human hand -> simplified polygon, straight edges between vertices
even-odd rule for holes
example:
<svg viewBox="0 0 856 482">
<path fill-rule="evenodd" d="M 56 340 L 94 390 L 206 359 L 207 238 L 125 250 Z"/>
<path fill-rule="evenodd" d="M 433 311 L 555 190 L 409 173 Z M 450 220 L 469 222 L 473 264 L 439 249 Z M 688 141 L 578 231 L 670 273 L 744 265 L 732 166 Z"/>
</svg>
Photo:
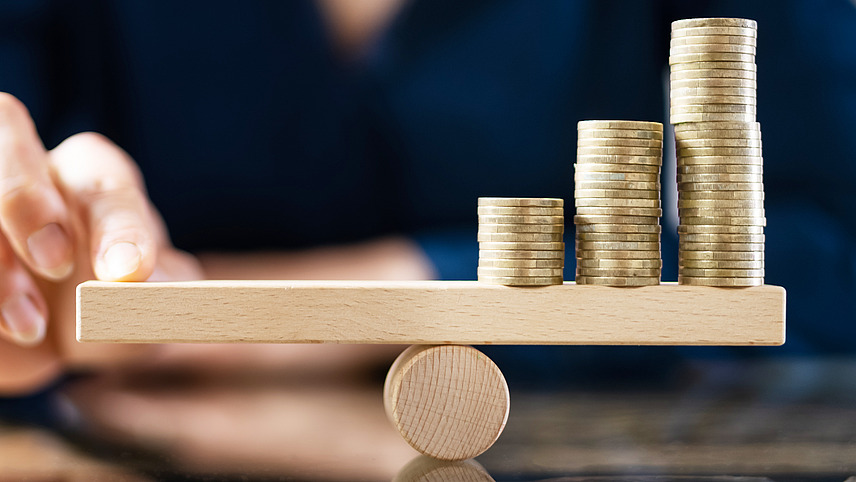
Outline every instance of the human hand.
<svg viewBox="0 0 856 482">
<path fill-rule="evenodd" d="M 20 393 L 32 390 L 50 381 L 67 365 L 95 365 L 114 362 L 139 351 L 139 347 L 108 345 L 79 345 L 74 338 L 74 287 L 80 282 L 89 279 L 124 281 L 199 279 L 202 272 L 194 258 L 173 248 L 161 218 L 149 201 L 138 168 L 128 155 L 108 139 L 93 133 L 83 133 L 70 137 L 52 151 L 46 151 L 25 106 L 11 95 L 0 93 L 0 393 Z"/>
<path fill-rule="evenodd" d="M 144 362 L 126 370 L 104 371 L 92 377 L 77 380 L 63 387 L 64 400 L 75 416 L 77 434 L 123 447 L 123 463 L 132 466 L 135 449 L 146 455 L 148 469 L 156 468 L 160 458 L 163 465 L 188 477 L 295 477 L 301 480 L 390 480 L 402 465 L 416 454 L 387 420 L 383 405 L 381 381 L 372 373 L 358 373 L 362 360 L 356 360 L 348 367 L 349 375 L 316 367 L 314 363 L 337 350 L 324 350 L 322 345 L 310 345 L 301 354 L 309 357 L 302 370 L 295 366 L 281 365 L 278 370 L 222 373 L 200 373 L 179 367 Z M 277 345 L 278 351 L 287 351 L 294 346 Z"/>
</svg>

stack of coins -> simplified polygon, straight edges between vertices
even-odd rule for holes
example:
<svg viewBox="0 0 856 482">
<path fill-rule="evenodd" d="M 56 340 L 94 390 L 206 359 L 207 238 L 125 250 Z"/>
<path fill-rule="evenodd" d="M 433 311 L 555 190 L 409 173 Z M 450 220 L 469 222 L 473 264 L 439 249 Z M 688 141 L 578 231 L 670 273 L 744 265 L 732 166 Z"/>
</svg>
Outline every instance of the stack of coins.
<svg viewBox="0 0 856 482">
<path fill-rule="evenodd" d="M 756 286 L 764 283 L 764 250 L 763 167 L 760 127 L 756 120 L 756 67 L 755 63 L 756 21 L 732 18 L 684 19 L 673 23 L 670 53 L 671 123 L 675 125 L 679 203 L 679 282 L 683 284 L 714 286 Z"/>
<path fill-rule="evenodd" d="M 564 263 L 564 200 L 554 198 L 508 198 L 484 197 L 478 199 L 479 229 L 478 233 L 479 253 L 478 281 L 513 286 L 534 286 L 562 284 Z"/>
<path fill-rule="evenodd" d="M 581 121 L 578 125 L 577 161 L 575 165 L 576 247 L 577 264 L 576 283 L 615 286 L 643 286 L 659 284 L 661 270 L 660 231 L 659 220 L 662 214 L 660 203 L 660 170 L 662 162 L 663 125 L 655 122 L 619 121 Z"/>
</svg>

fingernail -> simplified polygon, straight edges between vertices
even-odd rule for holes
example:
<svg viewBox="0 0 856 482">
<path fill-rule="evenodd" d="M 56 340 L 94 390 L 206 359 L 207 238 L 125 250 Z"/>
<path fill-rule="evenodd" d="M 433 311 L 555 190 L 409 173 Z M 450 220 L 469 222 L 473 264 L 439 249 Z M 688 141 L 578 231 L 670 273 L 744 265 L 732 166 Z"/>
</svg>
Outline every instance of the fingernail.
<svg viewBox="0 0 856 482">
<path fill-rule="evenodd" d="M 32 346 L 41 342 L 45 335 L 46 329 L 46 321 L 28 295 L 20 294 L 8 300 L 3 304 L 0 310 L 4 324 L 11 335 L 19 344 L 26 346 Z"/>
<path fill-rule="evenodd" d="M 139 267 L 141 260 L 141 253 L 139 249 L 135 244 L 127 242 L 121 242 L 115 244 L 108 248 L 103 257 L 107 273 L 110 279 L 119 280 L 127 277 L 135 272 Z"/>
<path fill-rule="evenodd" d="M 46 274 L 59 280 L 70 274 L 73 266 L 71 242 L 62 227 L 55 223 L 51 223 L 30 235 L 27 241 L 28 249 L 35 264 Z"/>
</svg>

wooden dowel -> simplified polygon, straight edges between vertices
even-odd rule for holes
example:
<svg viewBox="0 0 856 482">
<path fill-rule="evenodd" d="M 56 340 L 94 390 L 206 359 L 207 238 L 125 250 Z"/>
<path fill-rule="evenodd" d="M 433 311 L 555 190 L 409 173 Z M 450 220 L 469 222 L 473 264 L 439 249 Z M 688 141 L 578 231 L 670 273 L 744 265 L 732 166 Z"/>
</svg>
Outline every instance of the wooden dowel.
<svg viewBox="0 0 856 482">
<path fill-rule="evenodd" d="M 384 387 L 384 402 L 388 417 L 405 440 L 420 453 L 442 460 L 464 460 L 478 456 L 493 445 L 505 427 L 510 407 L 508 386 L 499 368 L 484 354 L 469 346 L 449 345 L 421 346 L 417 345 L 407 349 L 397 358 L 389 372 Z"/>
</svg>

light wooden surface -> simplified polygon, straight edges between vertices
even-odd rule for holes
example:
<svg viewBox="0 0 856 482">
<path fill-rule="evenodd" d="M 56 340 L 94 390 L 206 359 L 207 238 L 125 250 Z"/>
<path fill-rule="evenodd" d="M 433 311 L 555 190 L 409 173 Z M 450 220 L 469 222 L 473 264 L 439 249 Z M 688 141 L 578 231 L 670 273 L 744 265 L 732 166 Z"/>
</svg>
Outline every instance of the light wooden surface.
<svg viewBox="0 0 856 482">
<path fill-rule="evenodd" d="M 51 481 L 74 482 L 153 482 L 152 479 L 123 468 L 120 460 L 113 463 L 102 461 L 73 447 L 52 433 L 34 428 L 8 427 L 0 426 L 0 482 L 34 481 L 38 482 Z"/>
<path fill-rule="evenodd" d="M 496 482 L 478 462 L 472 459 L 460 461 L 444 461 L 424 456 L 419 456 L 403 467 L 392 481 L 395 482 Z"/>
<path fill-rule="evenodd" d="M 117 283 L 89 281 L 78 286 L 78 340 L 85 342 L 167 343 L 172 342 L 263 343 L 468 344 L 706 345 L 778 345 L 785 341 L 785 291 L 782 287 L 720 288 L 668 284 L 635 288 L 565 285 L 538 287 L 510 287 L 467 281 L 211 281 L 156 283 Z"/>
<path fill-rule="evenodd" d="M 389 372 L 384 388 L 384 403 L 389 419 L 408 443 L 420 453 L 442 460 L 462 460 L 476 457 L 493 445 L 505 427 L 509 411 L 509 395 L 507 383 L 499 368 L 484 354 L 469 346 L 452 345 L 416 346 L 406 349 L 396 360 Z"/>
</svg>

